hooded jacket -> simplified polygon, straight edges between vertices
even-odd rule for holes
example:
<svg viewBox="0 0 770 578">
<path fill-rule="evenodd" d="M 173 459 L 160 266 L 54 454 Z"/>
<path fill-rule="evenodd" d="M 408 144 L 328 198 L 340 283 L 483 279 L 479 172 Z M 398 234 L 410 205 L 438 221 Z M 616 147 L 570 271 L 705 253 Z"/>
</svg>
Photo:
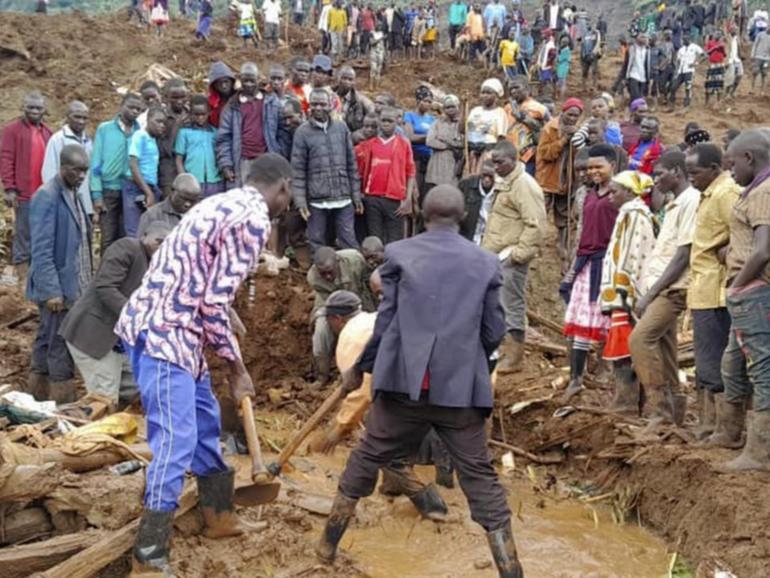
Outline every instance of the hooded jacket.
<svg viewBox="0 0 770 578">
<path fill-rule="evenodd" d="M 222 112 L 220 118 L 220 123 L 216 137 L 215 145 L 217 164 L 220 169 L 232 168 L 235 174 L 237 186 L 240 186 L 240 166 L 242 155 L 242 117 L 239 98 L 240 94 L 236 93 L 230 100 Z M 281 101 L 274 94 L 262 95 L 263 101 L 263 133 L 268 152 L 281 154 L 282 148 L 278 138 L 279 129 L 281 122 Z"/>
<path fill-rule="evenodd" d="M 227 99 L 223 98 L 214 90 L 213 85 L 217 80 L 224 78 L 229 78 L 235 82 L 235 76 L 229 67 L 221 61 L 217 61 L 212 64 L 210 68 L 208 80 L 209 91 L 208 100 L 210 108 L 209 121 L 211 125 L 218 127 L 220 122 L 220 115 L 227 103 Z"/>
</svg>

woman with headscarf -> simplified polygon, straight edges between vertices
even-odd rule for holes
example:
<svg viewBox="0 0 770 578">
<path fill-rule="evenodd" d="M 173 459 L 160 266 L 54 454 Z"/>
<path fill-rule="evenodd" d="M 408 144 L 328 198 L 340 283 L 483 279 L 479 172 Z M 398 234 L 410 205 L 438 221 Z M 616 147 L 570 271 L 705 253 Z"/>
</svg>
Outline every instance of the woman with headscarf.
<svg viewBox="0 0 770 578">
<path fill-rule="evenodd" d="M 508 129 L 507 116 L 499 101 L 504 95 L 504 89 L 502 83 L 496 78 L 489 78 L 482 83 L 480 94 L 481 105 L 473 108 L 470 112 L 466 121 L 466 127 L 469 153 L 468 166 L 468 174 L 478 174 L 480 165 L 487 153 L 494 147 L 497 142 L 505 137 Z"/>
<path fill-rule="evenodd" d="M 464 157 L 464 140 L 460 118 L 460 99 L 454 95 L 447 95 L 442 99 L 443 115 L 439 117 L 429 130 L 426 140 L 427 145 L 432 151 L 425 175 L 426 187 L 429 189 L 436 185 L 445 184 L 457 185 L 458 180 L 462 173 Z"/>
<path fill-rule="evenodd" d="M 631 389 L 620 385 L 632 383 L 636 378 L 632 369 L 628 341 L 633 328 L 632 313 L 639 291 L 643 266 L 646 256 L 652 252 L 655 242 L 654 218 L 645 199 L 651 193 L 654 183 L 652 177 L 637 171 L 625 171 L 613 177 L 610 187 L 610 200 L 618 213 L 603 263 L 600 299 L 602 311 L 612 317 L 603 355 L 604 359 L 613 362 L 615 378 L 617 386 L 613 407 L 628 409 L 627 400 L 620 399 L 620 392 Z"/>
<path fill-rule="evenodd" d="M 431 155 L 431 149 L 426 143 L 427 134 L 437 118 L 431 113 L 433 102 L 433 93 L 428 87 L 421 85 L 415 90 L 416 110 L 405 112 L 404 117 L 404 128 L 411 143 L 417 174 L 417 183 L 421 205 L 427 190 L 425 183 L 425 176 L 429 159 Z"/>
</svg>

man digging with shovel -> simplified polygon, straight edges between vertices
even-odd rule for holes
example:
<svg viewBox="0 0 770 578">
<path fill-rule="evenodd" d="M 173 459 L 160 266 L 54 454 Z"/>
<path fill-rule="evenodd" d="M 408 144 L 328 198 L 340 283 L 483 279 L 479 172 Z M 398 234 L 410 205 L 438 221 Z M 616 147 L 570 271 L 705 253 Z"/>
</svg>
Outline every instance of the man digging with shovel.
<svg viewBox="0 0 770 578">
<path fill-rule="evenodd" d="M 230 320 L 231 305 L 242 282 L 256 268 L 261 252 L 270 236 L 270 222 L 287 208 L 290 198 L 291 167 L 282 156 L 267 153 L 254 161 L 244 187 L 207 198 L 189 211 L 156 252 L 141 285 L 125 305 L 115 331 L 124 343 L 140 392 L 147 420 L 147 435 L 153 458 L 147 470 L 143 513 L 133 551 L 132 576 L 172 576 L 169 561 L 169 542 L 186 470 L 191 470 L 197 477 L 199 500 L 205 524 L 204 535 L 212 539 L 238 535 L 249 529 L 234 513 L 233 500 L 235 471 L 224 462 L 219 444 L 220 428 L 219 407 L 211 389 L 211 380 L 203 353 L 207 346 L 229 363 L 231 392 L 237 402 L 254 395 L 254 386 L 244 366 Z"/>
</svg>

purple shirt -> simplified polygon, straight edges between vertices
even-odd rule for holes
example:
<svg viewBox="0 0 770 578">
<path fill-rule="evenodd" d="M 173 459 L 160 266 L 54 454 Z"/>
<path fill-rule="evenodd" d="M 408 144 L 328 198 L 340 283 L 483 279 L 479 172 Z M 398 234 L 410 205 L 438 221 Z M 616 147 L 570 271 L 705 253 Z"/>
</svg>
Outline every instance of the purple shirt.
<svg viewBox="0 0 770 578">
<path fill-rule="evenodd" d="M 264 107 L 264 99 L 255 99 L 240 104 L 242 118 L 242 124 L 241 143 L 242 151 L 241 155 L 243 159 L 254 159 L 269 151 L 268 150 L 264 135 L 263 115 Z"/>
<path fill-rule="evenodd" d="M 229 322 L 229 312 L 237 290 L 250 272 L 256 268 L 260 254 L 270 234 L 270 220 L 267 207 L 258 190 L 248 186 L 205 199 L 191 209 L 168 236 L 153 257 L 141 285 L 132 295 L 124 307 L 114 332 L 128 344 L 134 346 L 140 333 L 146 332 L 145 352 L 152 357 L 168 361 L 190 372 L 196 379 L 208 371 L 203 351 L 206 346 L 213 348 L 218 356 L 231 360 L 240 359 L 240 349 Z"/>
<path fill-rule="evenodd" d="M 606 250 L 614 227 L 618 212 L 611 204 L 609 193 L 601 197 L 597 194 L 596 190 L 591 190 L 587 193 L 584 203 L 582 229 L 577 255 L 589 255 Z"/>
</svg>

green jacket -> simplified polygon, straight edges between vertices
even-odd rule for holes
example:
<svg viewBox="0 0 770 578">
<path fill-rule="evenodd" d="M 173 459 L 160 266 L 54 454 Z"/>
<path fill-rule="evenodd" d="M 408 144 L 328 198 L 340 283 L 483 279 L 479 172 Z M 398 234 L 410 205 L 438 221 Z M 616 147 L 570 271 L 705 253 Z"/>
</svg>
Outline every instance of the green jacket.
<svg viewBox="0 0 770 578">
<path fill-rule="evenodd" d="M 319 274 L 314 264 L 307 273 L 307 281 L 316 294 L 313 309 L 313 314 L 324 305 L 326 300 L 333 291 L 342 290 L 352 291 L 362 299 L 362 309 L 367 312 L 373 312 L 378 308 L 369 288 L 369 277 L 370 273 L 365 258 L 356 250 L 350 249 L 336 251 L 339 268 L 339 274 L 333 282 L 329 282 Z"/>
</svg>

